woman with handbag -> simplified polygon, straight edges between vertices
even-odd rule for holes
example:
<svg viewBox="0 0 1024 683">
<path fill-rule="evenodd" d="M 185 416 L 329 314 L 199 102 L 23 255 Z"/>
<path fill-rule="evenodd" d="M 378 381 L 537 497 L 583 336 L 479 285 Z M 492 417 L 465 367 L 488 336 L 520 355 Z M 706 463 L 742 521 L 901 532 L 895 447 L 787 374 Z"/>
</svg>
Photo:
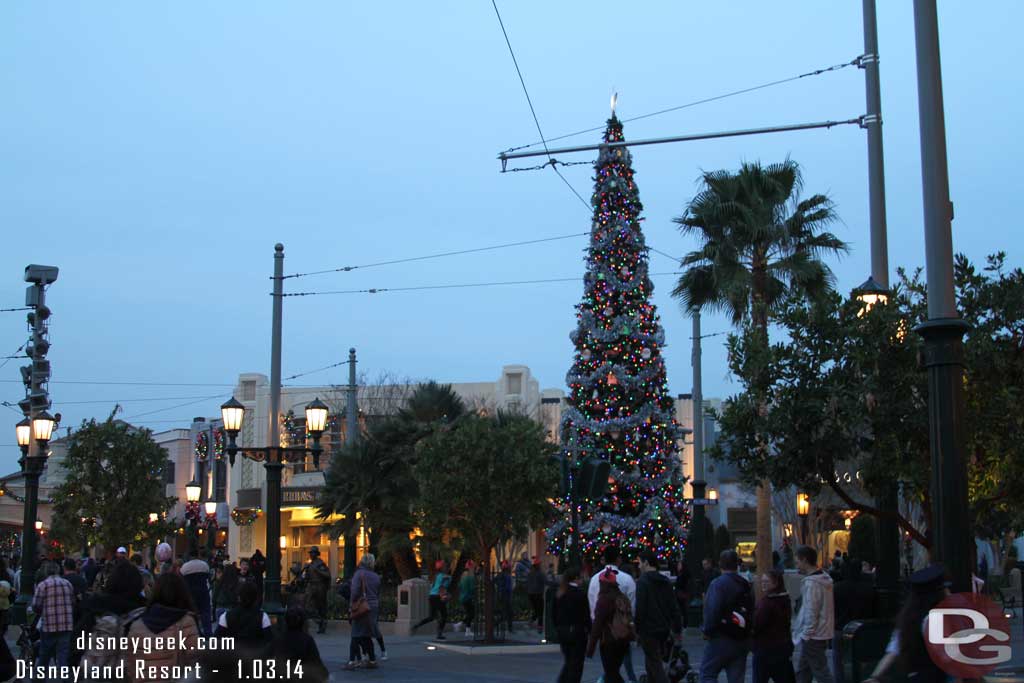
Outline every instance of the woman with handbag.
<svg viewBox="0 0 1024 683">
<path fill-rule="evenodd" d="M 374 572 L 375 558 L 372 554 L 366 553 L 362 556 L 358 569 L 351 579 L 351 596 L 349 617 L 351 624 L 350 660 L 344 668 L 349 671 L 365 667 L 371 669 L 378 667 L 374 650 L 373 639 L 377 632 L 376 624 L 379 612 L 379 595 L 381 580 L 379 575 Z"/>
</svg>

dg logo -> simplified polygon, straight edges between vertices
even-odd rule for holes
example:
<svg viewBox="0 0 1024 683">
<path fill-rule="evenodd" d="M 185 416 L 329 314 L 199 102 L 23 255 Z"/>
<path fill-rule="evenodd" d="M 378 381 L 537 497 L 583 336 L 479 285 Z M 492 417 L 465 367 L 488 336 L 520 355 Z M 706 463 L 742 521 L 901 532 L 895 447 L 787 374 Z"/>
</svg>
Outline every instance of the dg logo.
<svg viewBox="0 0 1024 683">
<path fill-rule="evenodd" d="M 1001 607 L 984 595 L 965 593 L 957 593 L 946 598 L 930 611 L 926 621 L 925 644 L 932 661 L 947 674 L 959 678 L 980 678 L 1011 659 L 1010 634 L 1010 624 Z"/>
</svg>

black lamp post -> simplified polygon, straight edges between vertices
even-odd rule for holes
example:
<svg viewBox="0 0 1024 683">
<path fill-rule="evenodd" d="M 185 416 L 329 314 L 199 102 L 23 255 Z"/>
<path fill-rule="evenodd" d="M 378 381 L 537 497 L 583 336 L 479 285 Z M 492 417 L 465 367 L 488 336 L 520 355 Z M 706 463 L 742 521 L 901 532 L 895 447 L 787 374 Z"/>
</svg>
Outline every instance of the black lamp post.
<svg viewBox="0 0 1024 683">
<path fill-rule="evenodd" d="M 327 423 L 328 406 L 317 398 L 305 408 L 307 431 L 312 439 L 312 447 L 294 446 L 240 447 L 236 445 L 236 438 L 241 429 L 245 411 L 244 405 L 233 397 L 221 407 L 224 430 L 229 438 L 225 449 L 232 467 L 239 452 L 250 460 L 263 463 L 266 472 L 267 490 L 267 517 L 266 532 L 267 566 L 264 584 L 264 598 L 263 609 L 269 614 L 279 614 L 284 611 L 280 599 L 281 555 L 280 543 L 281 473 L 285 464 L 302 461 L 307 454 L 312 455 L 315 468 L 319 469 L 319 459 L 322 452 L 320 440 Z"/>
<path fill-rule="evenodd" d="M 20 591 L 16 601 L 11 608 L 11 624 L 26 624 L 27 609 L 33 597 L 38 549 L 37 544 L 37 517 L 39 480 L 48 456 L 48 443 L 56 424 L 55 419 L 44 410 L 35 415 L 30 424 L 26 424 L 28 419 L 22 420 L 16 427 L 17 440 L 22 453 L 22 470 L 25 477 L 25 495 L 22 540 L 22 557 Z M 33 438 L 36 445 L 36 449 L 31 449 Z"/>
<path fill-rule="evenodd" d="M 207 539 L 207 548 L 211 553 L 211 558 L 215 545 L 215 537 L 218 529 L 218 525 L 216 516 L 217 512 L 217 503 L 213 501 L 206 501 L 204 505 L 206 516 L 205 524 Z"/>
</svg>

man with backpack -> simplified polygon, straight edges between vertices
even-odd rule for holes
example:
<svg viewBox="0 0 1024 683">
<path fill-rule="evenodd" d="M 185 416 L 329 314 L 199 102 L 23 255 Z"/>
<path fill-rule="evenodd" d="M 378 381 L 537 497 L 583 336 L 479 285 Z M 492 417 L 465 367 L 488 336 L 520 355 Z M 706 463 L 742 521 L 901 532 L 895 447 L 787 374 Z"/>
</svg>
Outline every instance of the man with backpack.
<svg viewBox="0 0 1024 683">
<path fill-rule="evenodd" d="M 738 575 L 739 558 L 734 550 L 726 550 L 721 553 L 719 563 L 721 575 L 714 579 L 708 587 L 705 598 L 702 631 L 707 642 L 701 661 L 700 683 L 716 683 L 720 672 L 725 669 L 728 683 L 743 683 L 745 677 L 748 642 L 753 615 L 753 602 L 750 583 Z"/>
<path fill-rule="evenodd" d="M 639 643 L 644 653 L 648 683 L 669 683 L 663 662 L 670 634 L 677 639 L 681 636 L 682 620 L 672 581 L 659 571 L 659 560 L 653 552 L 646 550 L 641 553 L 639 566 L 642 573 L 637 583 L 636 615 L 635 620 Z"/>
</svg>

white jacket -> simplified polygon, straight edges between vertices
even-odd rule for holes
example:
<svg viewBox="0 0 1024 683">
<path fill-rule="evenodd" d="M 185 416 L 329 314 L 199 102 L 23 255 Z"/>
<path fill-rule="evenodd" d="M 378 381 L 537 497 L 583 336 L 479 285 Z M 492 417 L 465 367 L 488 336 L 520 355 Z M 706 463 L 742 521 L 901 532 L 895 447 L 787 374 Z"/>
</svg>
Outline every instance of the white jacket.
<svg viewBox="0 0 1024 683">
<path fill-rule="evenodd" d="M 609 569 L 613 571 L 616 575 L 616 581 L 620 590 L 629 600 L 634 614 L 636 609 L 636 585 L 634 579 L 627 573 L 610 564 L 592 576 L 588 588 L 588 596 L 591 615 L 592 620 L 595 616 L 596 604 L 598 599 L 600 588 L 600 574 Z"/>
<path fill-rule="evenodd" d="M 831 640 L 834 636 L 834 613 L 833 584 L 830 576 L 820 570 L 804 577 L 801 586 L 801 606 L 793 625 L 793 643 L 798 645 L 801 640 Z"/>
</svg>

